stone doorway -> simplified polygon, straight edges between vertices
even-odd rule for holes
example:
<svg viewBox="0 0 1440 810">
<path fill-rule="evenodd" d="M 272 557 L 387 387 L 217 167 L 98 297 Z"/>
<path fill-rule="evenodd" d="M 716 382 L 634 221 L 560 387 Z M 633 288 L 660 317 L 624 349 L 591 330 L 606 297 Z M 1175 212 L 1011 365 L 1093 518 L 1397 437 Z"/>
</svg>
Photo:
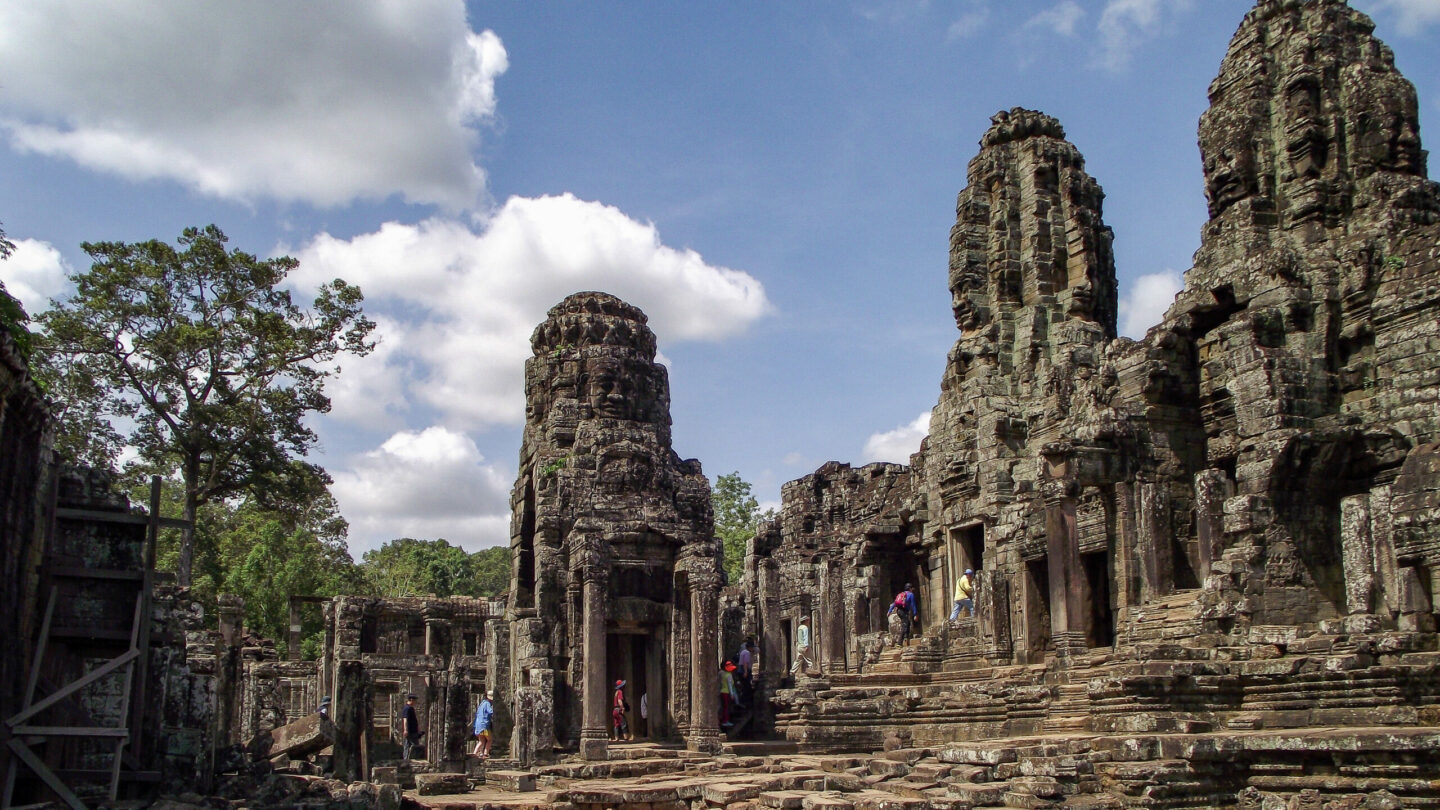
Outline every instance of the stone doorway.
<svg viewBox="0 0 1440 810">
<path fill-rule="evenodd" d="M 1110 554 L 1105 550 L 1080 555 L 1086 587 L 1083 593 L 1086 601 L 1087 620 L 1085 624 L 1087 647 L 1104 647 L 1113 646 L 1115 637 L 1115 614 L 1112 601 L 1110 582 Z"/>
<path fill-rule="evenodd" d="M 624 694 L 631 707 L 626 716 L 633 738 L 658 740 L 666 738 L 669 732 L 668 712 L 666 711 L 664 651 L 658 637 L 658 631 L 642 629 L 613 630 L 607 634 L 606 645 L 607 677 L 607 717 L 609 700 L 613 700 L 613 685 L 618 680 L 626 680 Z M 642 697 L 646 697 L 647 717 L 641 717 Z"/>
</svg>

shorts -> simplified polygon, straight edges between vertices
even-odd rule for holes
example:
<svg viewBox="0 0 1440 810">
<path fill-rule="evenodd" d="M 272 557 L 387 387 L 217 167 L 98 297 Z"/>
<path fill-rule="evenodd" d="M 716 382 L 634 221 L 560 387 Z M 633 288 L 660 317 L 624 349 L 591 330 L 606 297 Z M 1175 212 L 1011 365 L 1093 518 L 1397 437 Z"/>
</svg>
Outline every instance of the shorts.
<svg viewBox="0 0 1440 810">
<path fill-rule="evenodd" d="M 491 730 L 487 728 L 483 730 L 476 735 L 477 739 L 484 740 L 489 740 L 491 737 Z"/>
</svg>

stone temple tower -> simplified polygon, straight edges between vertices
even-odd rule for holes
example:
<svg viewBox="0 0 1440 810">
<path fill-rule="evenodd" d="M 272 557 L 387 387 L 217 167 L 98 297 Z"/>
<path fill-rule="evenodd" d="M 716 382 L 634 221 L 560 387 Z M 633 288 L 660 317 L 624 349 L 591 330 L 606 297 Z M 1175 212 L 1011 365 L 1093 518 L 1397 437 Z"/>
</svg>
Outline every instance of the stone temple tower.
<svg viewBox="0 0 1440 810">
<path fill-rule="evenodd" d="M 1427 177 L 1414 88 L 1395 68 L 1390 49 L 1373 36 L 1373 22 L 1340 0 L 1261 0 L 1240 25 L 1209 93 L 1211 105 L 1199 124 L 1209 219 L 1183 291 L 1150 343 L 1184 347 L 1191 359 L 1202 458 L 1185 459 L 1195 477 L 1204 558 L 1224 556 L 1207 615 L 1220 627 L 1299 622 L 1308 617 L 1342 617 L 1360 629 L 1401 612 L 1439 584 L 1431 529 L 1414 528 L 1402 466 L 1431 464 L 1440 434 L 1440 377 L 1434 357 L 1440 342 L 1440 195 Z"/>
<path fill-rule="evenodd" d="M 557 744 L 603 760 L 611 726 L 612 685 L 625 679 L 630 724 L 637 737 L 684 740 L 696 750 L 718 749 L 717 599 L 720 582 L 709 485 L 697 460 L 681 460 L 671 448 L 667 369 L 655 362 L 656 339 L 640 310 L 608 294 L 583 291 L 557 304 L 532 336 L 533 355 L 526 363 L 527 416 L 512 503 L 512 678 L 516 696 L 517 753 L 522 759 L 547 757 Z M 649 721 L 640 720 L 640 696 L 647 695 Z"/>
<path fill-rule="evenodd" d="M 949 585 L 965 567 L 981 571 L 982 591 L 994 601 L 981 611 L 985 654 L 994 660 L 1036 660 L 1058 645 L 1086 646 L 1086 635 L 1104 634 L 1109 623 L 1065 606 L 1089 593 L 1080 565 L 1090 561 L 1071 533 L 1046 531 L 1047 519 L 1075 521 L 1077 497 L 1062 502 L 1039 485 L 1047 454 L 1060 441 L 1088 437 L 1088 466 L 1118 473 L 1099 434 L 1108 381 L 1100 379 L 1106 345 L 1115 337 L 1117 296 L 1111 232 L 1100 217 L 1104 194 L 1056 119 L 1039 112 L 1017 108 L 996 115 L 968 169 L 968 184 L 959 196 L 950 245 L 949 285 L 959 337 L 951 352 L 922 458 L 929 540 L 940 553 L 946 571 L 931 601 L 948 603 Z M 1104 533 L 1094 536 L 1101 556 L 1088 576 L 1102 592 L 1107 577 Z M 1101 506 L 1091 498 L 1078 507 L 1084 518 Z M 1105 604 L 1103 592 L 1085 604 Z"/>
</svg>

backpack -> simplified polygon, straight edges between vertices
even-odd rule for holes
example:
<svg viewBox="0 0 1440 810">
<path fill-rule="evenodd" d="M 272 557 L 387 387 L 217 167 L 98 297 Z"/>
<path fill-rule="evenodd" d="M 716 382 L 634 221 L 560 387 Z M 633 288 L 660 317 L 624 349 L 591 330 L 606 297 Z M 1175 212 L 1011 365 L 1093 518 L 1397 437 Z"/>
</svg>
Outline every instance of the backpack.
<svg viewBox="0 0 1440 810">
<path fill-rule="evenodd" d="M 892 604 L 894 608 L 905 608 L 907 605 L 907 591 L 901 591 L 895 598 Z"/>
</svg>

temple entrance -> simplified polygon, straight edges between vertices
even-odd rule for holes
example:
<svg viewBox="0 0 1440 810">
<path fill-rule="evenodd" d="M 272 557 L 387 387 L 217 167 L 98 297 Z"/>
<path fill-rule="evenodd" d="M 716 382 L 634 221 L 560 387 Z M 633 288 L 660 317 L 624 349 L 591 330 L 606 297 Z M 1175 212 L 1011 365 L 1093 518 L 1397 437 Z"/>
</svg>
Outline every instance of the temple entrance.
<svg viewBox="0 0 1440 810">
<path fill-rule="evenodd" d="M 1109 571 L 1109 552 L 1099 551 L 1080 555 L 1082 568 L 1086 583 L 1085 593 L 1087 617 L 1085 625 L 1087 646 L 1094 647 L 1113 646 L 1115 634 L 1115 616 L 1112 604 Z"/>
<path fill-rule="evenodd" d="M 985 547 L 984 524 L 978 524 L 952 530 L 951 535 L 951 556 L 954 579 L 967 569 L 981 571 Z"/>
<path fill-rule="evenodd" d="M 615 681 L 625 680 L 624 697 L 631 707 L 626 716 L 633 739 L 662 739 L 666 734 L 667 725 L 666 701 L 663 671 L 664 654 L 657 633 L 639 629 L 627 631 L 611 631 L 606 638 L 607 686 L 607 717 L 613 698 Z M 646 711 L 642 713 L 642 699 Z"/>
<path fill-rule="evenodd" d="M 1023 620 L 1026 633 L 1027 663 L 1034 663 L 1042 661 L 1046 652 L 1052 650 L 1050 582 L 1047 558 L 1025 561 L 1024 591 L 1025 595 Z"/>
</svg>

